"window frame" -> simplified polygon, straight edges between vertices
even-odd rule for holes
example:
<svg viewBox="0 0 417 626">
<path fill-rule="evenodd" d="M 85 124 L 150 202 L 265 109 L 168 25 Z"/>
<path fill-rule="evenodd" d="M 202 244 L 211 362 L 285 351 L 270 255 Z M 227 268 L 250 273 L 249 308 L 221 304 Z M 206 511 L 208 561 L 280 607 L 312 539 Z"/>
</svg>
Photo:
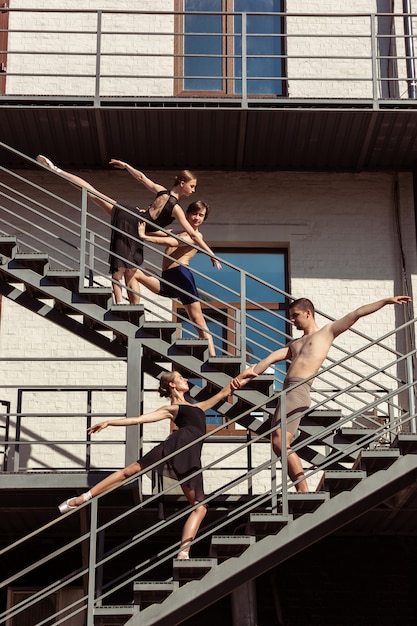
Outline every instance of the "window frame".
<svg viewBox="0 0 417 626">
<path fill-rule="evenodd" d="M 234 16 L 226 14 L 234 12 L 234 0 L 222 0 L 222 10 L 225 14 L 222 18 L 222 52 L 224 56 L 222 60 L 222 88 L 218 90 L 188 90 L 184 88 L 184 40 L 186 35 L 184 21 L 185 12 L 184 5 L 184 0 L 174 0 L 174 30 L 175 34 L 174 47 L 174 95 L 181 97 L 224 97 L 242 99 L 242 93 L 236 93 L 235 89 L 234 66 Z M 287 97 L 287 75 L 285 21 L 282 16 L 281 33 L 283 37 L 282 44 L 282 90 L 282 94 L 248 94 L 249 98 L 266 99 Z M 282 13 L 285 9 L 285 2 L 282 0 Z"/>
</svg>

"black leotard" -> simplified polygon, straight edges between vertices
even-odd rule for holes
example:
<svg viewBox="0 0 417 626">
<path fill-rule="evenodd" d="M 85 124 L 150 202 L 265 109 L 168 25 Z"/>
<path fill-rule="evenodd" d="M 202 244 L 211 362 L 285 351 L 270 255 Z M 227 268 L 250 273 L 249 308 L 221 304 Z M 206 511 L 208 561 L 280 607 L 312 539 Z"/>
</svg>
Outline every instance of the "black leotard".
<svg viewBox="0 0 417 626">
<path fill-rule="evenodd" d="M 159 444 L 137 461 L 143 469 L 162 459 L 167 455 L 179 449 L 185 445 L 199 438 L 206 433 L 206 420 L 204 411 L 195 405 L 179 404 L 175 423 L 179 430 L 173 431 L 165 441 Z M 159 474 L 180 480 L 201 468 L 201 458 L 202 440 L 194 445 L 175 455 L 155 468 Z M 204 500 L 204 494 L 202 474 L 201 473 L 182 483 L 194 492 L 194 499 L 199 502 Z"/>
<path fill-rule="evenodd" d="M 151 217 L 150 212 L 152 205 L 146 209 L 141 209 L 128 205 L 124 205 L 131 213 L 115 205 L 112 207 L 111 218 L 111 224 L 112 228 L 110 246 L 110 272 L 114 273 L 119 267 L 130 268 L 143 264 L 143 244 L 138 240 L 138 221 L 142 216 L 155 224 L 155 227 L 147 224 L 146 232 L 154 232 L 171 224 L 175 219 L 172 215 L 173 208 L 177 204 L 178 200 L 175 196 L 171 195 L 168 190 L 162 190 L 156 194 L 156 198 L 168 194 L 168 200 L 162 208 L 160 213 L 155 220 Z"/>
<path fill-rule="evenodd" d="M 152 208 L 152 205 L 142 212 L 141 211 L 141 215 L 150 221 L 152 221 L 156 226 L 160 228 L 164 228 L 173 222 L 175 218 L 172 215 L 173 207 L 178 203 L 178 199 L 174 196 L 170 194 L 169 190 L 161 190 L 156 194 L 156 199 L 163 195 L 167 194 L 168 196 L 167 202 L 165 204 L 162 208 L 157 218 L 155 219 L 152 218 L 150 213 Z M 155 232 L 159 228 L 155 228 L 150 225 L 147 225 L 146 232 Z"/>
</svg>

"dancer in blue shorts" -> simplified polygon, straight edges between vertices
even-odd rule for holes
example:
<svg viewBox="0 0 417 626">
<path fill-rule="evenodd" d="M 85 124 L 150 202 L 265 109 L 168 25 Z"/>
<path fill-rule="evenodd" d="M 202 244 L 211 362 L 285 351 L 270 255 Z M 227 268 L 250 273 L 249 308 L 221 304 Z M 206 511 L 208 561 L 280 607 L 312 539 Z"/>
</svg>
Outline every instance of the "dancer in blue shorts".
<svg viewBox="0 0 417 626">
<path fill-rule="evenodd" d="M 165 255 L 163 259 L 161 280 L 154 276 L 150 276 L 138 269 L 135 275 L 135 279 L 156 294 L 171 298 L 178 298 L 184 306 L 191 321 L 195 327 L 199 337 L 207 339 L 209 356 L 215 356 L 215 349 L 213 339 L 208 330 L 202 311 L 194 278 L 188 267 L 190 260 L 196 253 L 197 249 L 187 243 L 192 243 L 192 239 L 186 231 L 177 234 L 186 241 L 180 241 L 173 236 L 168 236 L 161 234 L 145 233 L 145 223 L 140 223 L 139 228 L 139 235 L 144 241 L 165 246 Z M 196 201 L 190 204 L 186 212 L 186 218 L 194 230 L 198 232 L 199 227 L 207 218 L 209 211 L 208 205 L 201 201 Z"/>
</svg>

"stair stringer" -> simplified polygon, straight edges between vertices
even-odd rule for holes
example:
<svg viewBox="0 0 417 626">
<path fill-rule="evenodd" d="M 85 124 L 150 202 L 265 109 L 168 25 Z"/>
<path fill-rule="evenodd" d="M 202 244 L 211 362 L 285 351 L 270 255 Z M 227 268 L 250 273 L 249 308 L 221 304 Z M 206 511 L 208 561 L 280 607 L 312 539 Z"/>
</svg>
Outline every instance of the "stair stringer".
<svg viewBox="0 0 417 626">
<path fill-rule="evenodd" d="M 277 535 L 269 535 L 248 548 L 241 556 L 225 561 L 207 573 L 202 579 L 193 581 L 179 588 L 162 603 L 153 605 L 128 620 L 124 626 L 170 626 L 184 621 L 197 614 L 241 585 L 257 577 L 331 534 L 417 481 L 417 456 L 410 454 L 397 459 L 390 468 L 377 472 L 366 478 L 350 491 L 341 493 L 323 503 L 314 513 L 303 515 L 286 526 Z"/>
</svg>

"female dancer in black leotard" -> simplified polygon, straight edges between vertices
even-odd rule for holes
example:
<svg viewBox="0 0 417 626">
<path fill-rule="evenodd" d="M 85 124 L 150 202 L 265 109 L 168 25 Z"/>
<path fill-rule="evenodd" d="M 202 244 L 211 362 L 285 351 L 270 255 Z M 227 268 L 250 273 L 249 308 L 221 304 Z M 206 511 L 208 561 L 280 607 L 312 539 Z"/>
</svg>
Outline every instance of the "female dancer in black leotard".
<svg viewBox="0 0 417 626">
<path fill-rule="evenodd" d="M 83 187 L 92 192 L 89 196 L 94 203 L 103 209 L 111 218 L 112 231 L 110 246 L 110 271 L 112 275 L 113 292 L 116 304 L 123 303 L 121 282 L 124 277 L 128 292 L 128 296 L 130 304 L 138 304 L 140 285 L 135 276 L 136 266 L 141 265 L 143 261 L 143 245 L 138 239 L 138 225 L 139 217 L 144 217 L 155 224 L 155 230 L 166 227 L 176 219 L 187 233 L 191 236 L 195 244 L 210 254 L 213 264 L 220 268 L 219 262 L 215 259 L 212 251 L 202 239 L 200 234 L 194 231 L 187 220 L 184 212 L 178 203 L 179 199 L 184 196 L 189 197 L 195 190 L 197 181 L 194 175 L 189 170 L 184 170 L 176 175 L 173 188 L 169 191 L 162 186 L 152 181 L 141 172 L 122 161 L 112 159 L 109 163 L 119 169 L 125 169 L 148 189 L 157 194 L 153 203 L 146 209 L 141 209 L 137 207 L 123 204 L 130 211 L 125 211 L 117 206 L 117 201 L 103 194 L 82 178 L 61 169 L 54 165 L 50 159 L 42 155 L 38 155 L 36 161 L 60 174 L 76 185 Z"/>
<path fill-rule="evenodd" d="M 159 390 L 161 396 L 170 398 L 171 404 L 140 416 L 100 422 L 88 429 L 88 434 L 97 433 L 109 426 L 127 426 L 154 422 L 164 419 L 170 419 L 177 427 L 165 441 L 159 444 L 142 458 L 126 467 L 111 474 L 85 493 L 65 501 L 59 507 L 60 513 L 65 513 L 76 508 L 96 496 L 120 484 L 126 479 L 157 462 L 162 461 L 155 469 L 162 475 L 168 475 L 180 481 L 201 468 L 201 455 L 202 441 L 180 452 L 164 462 L 164 457 L 203 436 L 206 432 L 205 412 L 245 383 L 238 377 L 233 380 L 233 387 L 230 383 L 209 399 L 193 404 L 188 403 L 183 397 L 189 388 L 187 380 L 177 370 L 163 374 L 161 378 Z M 189 559 L 190 544 L 193 540 L 206 513 L 206 506 L 202 504 L 193 510 L 187 519 L 183 528 L 178 559 Z M 197 505 L 205 499 L 202 474 L 200 473 L 180 484 L 187 499 L 192 506 Z"/>
</svg>

